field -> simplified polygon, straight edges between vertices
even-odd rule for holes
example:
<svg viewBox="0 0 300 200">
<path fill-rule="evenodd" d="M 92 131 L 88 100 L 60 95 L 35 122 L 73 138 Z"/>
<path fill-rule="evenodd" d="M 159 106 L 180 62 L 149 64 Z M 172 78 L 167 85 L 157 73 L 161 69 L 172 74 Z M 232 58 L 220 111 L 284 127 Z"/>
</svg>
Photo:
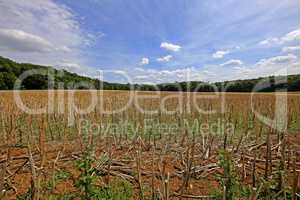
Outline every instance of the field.
<svg viewBox="0 0 300 200">
<path fill-rule="evenodd" d="M 0 91 L 0 146 L 0 199 L 151 199 L 299 199 L 300 145 L 300 93 L 254 93 L 203 93 L 103 91 L 79 91 L 17 91 L 14 98 L 13 92 Z"/>
</svg>

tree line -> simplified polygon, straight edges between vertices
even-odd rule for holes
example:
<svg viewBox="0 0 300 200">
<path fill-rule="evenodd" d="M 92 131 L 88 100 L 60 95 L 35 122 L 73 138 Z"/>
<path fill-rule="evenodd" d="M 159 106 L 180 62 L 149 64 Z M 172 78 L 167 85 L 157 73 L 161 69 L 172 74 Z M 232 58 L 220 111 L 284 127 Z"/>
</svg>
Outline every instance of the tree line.
<svg viewBox="0 0 300 200">
<path fill-rule="evenodd" d="M 285 76 L 279 76 L 275 77 L 273 76 L 261 78 L 242 80 L 226 81 L 213 83 L 197 81 L 182 82 L 166 83 L 154 85 L 144 84 L 130 84 L 112 83 L 78 75 L 78 74 L 69 72 L 65 70 L 59 70 L 49 66 L 44 66 L 27 63 L 18 63 L 9 59 L 0 56 L 0 90 L 10 90 L 14 89 L 15 83 L 23 72 L 30 70 L 39 70 L 39 72 L 45 72 L 31 75 L 22 81 L 19 89 L 29 90 L 52 89 L 87 89 L 91 88 L 109 90 L 127 90 L 134 89 L 132 90 L 153 91 L 157 90 L 164 91 L 181 91 L 204 92 L 224 91 L 229 92 L 249 92 L 253 91 L 270 92 L 281 90 L 294 91 L 300 91 L 300 74 Z M 54 80 L 49 81 L 49 77 Z M 48 76 L 49 73 L 53 75 Z M 80 83 L 86 83 L 84 84 L 78 84 Z"/>
</svg>

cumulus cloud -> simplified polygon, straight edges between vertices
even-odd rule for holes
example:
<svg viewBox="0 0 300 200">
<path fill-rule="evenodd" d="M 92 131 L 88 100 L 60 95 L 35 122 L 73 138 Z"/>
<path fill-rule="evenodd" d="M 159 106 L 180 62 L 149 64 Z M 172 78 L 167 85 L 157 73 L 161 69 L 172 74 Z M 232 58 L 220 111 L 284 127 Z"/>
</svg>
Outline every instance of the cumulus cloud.
<svg viewBox="0 0 300 200">
<path fill-rule="evenodd" d="M 232 59 L 227 61 L 224 63 L 220 65 L 222 66 L 234 66 L 241 65 L 244 63 L 240 60 L 234 59 Z"/>
<path fill-rule="evenodd" d="M 128 70 L 128 74 L 131 79 L 132 77 L 132 82 L 139 83 L 162 83 L 180 81 L 203 81 L 216 82 L 228 80 L 246 79 L 253 78 L 261 77 L 265 77 L 273 75 L 280 75 L 295 74 L 300 73 L 300 59 L 296 55 L 292 54 L 288 54 L 286 55 L 282 55 L 261 59 L 252 64 L 244 63 L 240 60 L 235 60 L 233 59 L 223 63 L 224 67 L 220 67 L 220 65 L 207 65 L 196 67 L 178 67 L 174 69 L 166 69 L 158 70 L 160 69 L 140 68 L 136 68 L 133 70 Z"/>
<path fill-rule="evenodd" d="M 216 51 L 212 56 L 214 58 L 218 58 L 216 59 L 222 58 L 227 54 L 231 52 L 228 50 L 223 51 L 219 50 L 220 51 Z"/>
<path fill-rule="evenodd" d="M 289 55 L 281 56 L 277 56 L 265 59 L 262 59 L 258 61 L 256 65 L 259 66 L 268 66 L 276 64 L 285 64 L 290 63 L 290 62 L 298 59 L 298 57 L 296 55 L 292 54 L 287 54 Z"/>
<path fill-rule="evenodd" d="M 291 54 L 287 54 L 289 55 L 271 57 L 259 60 L 258 62 L 253 65 L 247 68 L 251 69 L 250 77 L 258 77 L 274 75 L 286 75 L 300 73 L 300 62 L 299 58 L 295 55 Z"/>
<path fill-rule="evenodd" d="M 171 82 L 180 81 L 199 80 L 197 81 L 203 80 L 203 74 L 200 69 L 199 69 L 192 67 L 189 67 L 185 68 L 180 68 L 172 70 L 166 70 L 146 69 L 142 69 L 136 70 L 136 74 L 133 75 L 133 81 L 139 83 L 149 83 L 153 84 L 158 83 L 164 83 Z"/>
<path fill-rule="evenodd" d="M 168 62 L 174 57 L 172 55 L 168 55 L 157 59 L 157 61 L 162 62 Z"/>
<path fill-rule="evenodd" d="M 149 58 L 144 57 L 144 59 L 143 57 L 140 63 L 140 65 L 145 65 L 149 64 Z"/>
<path fill-rule="evenodd" d="M 252 64 L 248 64 L 244 63 L 241 65 L 237 65 L 224 68 L 216 65 L 207 65 L 202 68 L 199 72 L 203 74 L 202 80 L 214 82 L 219 81 L 230 80 L 247 79 L 261 77 L 265 77 L 273 75 L 279 75 L 300 74 L 300 60 L 297 56 L 292 54 L 285 55 L 277 56 L 261 59 L 256 62 Z"/>
<path fill-rule="evenodd" d="M 86 40 L 88 39 L 80 28 L 80 24 L 70 9 L 63 5 L 55 1 L 51 0 L 36 1 L 12 0 L 8 1 L 4 0 L 0 0 L 0 54 L 3 56 L 8 57 L 21 62 L 29 62 L 48 65 L 55 65 L 59 64 L 59 60 L 66 59 L 71 60 L 76 63 L 80 63 L 84 62 L 80 56 L 80 51 Z"/>
<path fill-rule="evenodd" d="M 251 78 L 264 77 L 274 75 L 286 75 L 300 73 L 300 61 L 298 57 L 292 54 L 287 54 L 289 55 L 270 57 L 271 58 L 266 58 L 259 60 L 255 63 L 253 65 L 241 66 L 237 66 L 233 67 L 233 71 L 231 75 L 230 79 L 246 79 Z"/>
<path fill-rule="evenodd" d="M 297 41 L 295 40 L 300 40 L 300 29 L 297 29 L 293 31 L 288 33 L 283 36 L 278 38 L 276 37 L 269 38 L 264 40 L 258 43 L 261 45 L 269 45 L 267 46 L 278 44 L 283 44 L 288 42 Z"/>
<path fill-rule="evenodd" d="M 183 48 L 182 47 L 178 45 L 170 43 L 164 42 L 162 42 L 160 46 L 160 47 L 168 50 L 176 52 L 181 50 L 179 49 Z"/>
<path fill-rule="evenodd" d="M 282 52 L 288 52 L 295 51 L 299 51 L 300 49 L 300 45 L 298 46 L 294 46 L 284 47 L 282 48 Z"/>
</svg>

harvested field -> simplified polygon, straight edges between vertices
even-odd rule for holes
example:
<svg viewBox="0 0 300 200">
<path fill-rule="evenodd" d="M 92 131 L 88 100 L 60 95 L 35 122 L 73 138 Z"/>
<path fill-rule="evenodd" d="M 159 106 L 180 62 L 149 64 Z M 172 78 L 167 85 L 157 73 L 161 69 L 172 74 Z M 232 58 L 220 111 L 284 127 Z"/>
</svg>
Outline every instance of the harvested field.
<svg viewBox="0 0 300 200">
<path fill-rule="evenodd" d="M 144 92 L 112 91 L 19 91 L 14 97 L 14 92 L 0 92 L 0 108 L 1 112 L 0 133 L 0 198 L 7 199 L 184 199 L 299 199 L 300 145 L 300 93 L 217 93 Z"/>
</svg>

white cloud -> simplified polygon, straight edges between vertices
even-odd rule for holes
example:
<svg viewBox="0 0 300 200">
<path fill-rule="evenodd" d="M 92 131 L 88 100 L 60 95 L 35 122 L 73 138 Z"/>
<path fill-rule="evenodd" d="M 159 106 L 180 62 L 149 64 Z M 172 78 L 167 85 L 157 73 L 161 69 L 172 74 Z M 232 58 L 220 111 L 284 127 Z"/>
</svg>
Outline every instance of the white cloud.
<svg viewBox="0 0 300 200">
<path fill-rule="evenodd" d="M 295 40 L 300 40 L 300 29 L 297 29 L 293 31 L 288 33 L 283 36 L 279 38 L 275 37 L 269 38 L 258 43 L 261 45 L 265 45 L 269 46 L 277 44 L 283 44 L 288 42 L 297 41 Z"/>
<path fill-rule="evenodd" d="M 138 75 L 134 77 L 136 81 L 137 80 L 140 81 L 147 80 L 149 77 L 146 75 Z"/>
<path fill-rule="evenodd" d="M 241 65 L 244 63 L 240 60 L 234 59 L 232 59 L 227 61 L 224 63 L 220 65 L 222 66 L 234 66 Z"/>
<path fill-rule="evenodd" d="M 144 69 L 139 67 L 134 68 L 135 71 L 144 72 Z"/>
<path fill-rule="evenodd" d="M 257 63 L 249 64 L 243 63 L 242 65 L 238 65 L 227 68 L 228 67 L 220 67 L 217 65 L 207 65 L 202 67 L 201 73 L 205 72 L 204 73 L 203 80 L 212 82 L 228 80 L 247 79 L 255 78 L 260 77 L 265 77 L 273 75 L 277 75 L 298 74 L 300 73 L 300 60 L 297 56 L 292 54 L 277 56 L 261 59 L 256 62 Z"/>
<path fill-rule="evenodd" d="M 227 54 L 231 52 L 228 50 L 224 51 L 218 50 L 220 51 L 216 51 L 212 56 L 214 58 L 222 58 Z"/>
<path fill-rule="evenodd" d="M 54 47 L 50 42 L 43 38 L 39 36 L 28 33 L 25 32 L 21 30 L 11 29 L 0 29 L 0 48 L 2 49 L 19 51 L 28 52 L 41 52 L 54 50 Z"/>
<path fill-rule="evenodd" d="M 80 54 L 81 48 L 88 39 L 80 28 L 80 24 L 69 8 L 55 1 L 51 0 L 36 1 L 15 0 L 5 1 L 7 0 L 0 0 L 0 54 L 3 56 L 8 57 L 20 62 L 28 62 L 47 65 L 59 65 L 59 60 L 66 59 L 71 60 L 73 62 L 82 64 L 84 62 Z"/>
<path fill-rule="evenodd" d="M 179 81 L 198 80 L 198 81 L 203 80 L 203 74 L 200 69 L 198 69 L 193 67 L 190 67 L 186 68 L 182 68 L 171 70 L 166 70 L 146 69 L 143 68 L 135 71 L 137 73 L 132 75 L 133 79 L 134 82 L 143 83 L 152 83 L 150 84 L 157 83 L 163 83 Z"/>
<path fill-rule="evenodd" d="M 160 70 L 158 69 L 140 68 L 136 68 L 133 70 L 128 70 L 129 75 L 132 79 L 133 82 L 140 83 L 162 83 L 180 81 L 189 81 L 193 80 L 198 81 L 203 81 L 216 82 L 228 80 L 247 79 L 261 77 L 265 77 L 273 75 L 300 74 L 300 59 L 296 55 L 288 54 L 284 55 L 277 56 L 261 59 L 256 62 L 252 64 L 243 63 L 242 61 L 238 60 L 230 60 L 222 64 L 230 65 L 230 67 L 220 67 L 220 65 L 205 65 L 198 68 L 194 67 L 187 67 L 167 69 Z"/>
<path fill-rule="evenodd" d="M 59 67 L 58 65 L 58 68 L 62 68 L 68 70 L 72 72 L 75 70 L 77 70 L 81 68 L 81 66 L 77 63 L 61 63 Z"/>
<path fill-rule="evenodd" d="M 231 74 L 229 79 L 245 79 L 261 77 L 265 77 L 273 75 L 284 75 L 300 73 L 300 61 L 297 56 L 296 56 L 292 54 L 287 54 L 289 55 L 271 57 L 269 58 L 262 59 L 258 61 L 252 65 L 244 66 L 237 66 L 233 68 L 234 70 Z"/>
<path fill-rule="evenodd" d="M 76 73 L 82 76 L 86 76 L 88 77 L 95 78 L 95 77 L 99 78 L 100 73 L 96 70 L 93 68 L 83 65 L 79 63 L 74 62 L 74 60 L 70 60 L 65 59 L 57 61 L 57 64 L 53 65 L 56 69 L 60 70 L 63 69 L 73 73 Z"/>
<path fill-rule="evenodd" d="M 180 50 L 182 47 L 178 45 L 170 43 L 164 42 L 162 42 L 160 46 L 160 47 L 171 51 L 176 51 L 174 52 L 180 51 Z"/>
<path fill-rule="evenodd" d="M 105 36 L 106 36 L 106 34 L 100 31 L 96 32 L 98 33 L 92 34 L 90 33 L 86 34 L 86 39 L 85 37 L 84 44 L 87 46 L 91 46 L 99 39 Z"/>
<path fill-rule="evenodd" d="M 287 47 L 283 47 L 282 49 L 282 52 L 287 52 L 296 51 L 300 50 L 300 46 L 291 46 Z"/>
<path fill-rule="evenodd" d="M 281 41 L 277 38 L 269 38 L 267 39 L 260 42 L 259 41 L 259 45 L 271 45 L 275 43 L 279 43 Z"/>
<path fill-rule="evenodd" d="M 253 72 L 253 69 L 245 67 L 246 66 L 236 66 L 232 68 L 237 72 L 235 73 L 242 74 L 247 74 L 248 75 Z"/>
<path fill-rule="evenodd" d="M 288 54 L 288 55 L 281 56 L 277 56 L 263 59 L 260 60 L 256 63 L 255 64 L 248 67 L 251 71 L 251 73 L 249 73 L 249 77 L 253 77 L 253 78 L 257 77 L 261 77 L 273 75 L 284 75 L 300 73 L 300 65 L 297 65 L 300 61 L 298 57 L 297 56 L 292 54 Z"/>
<path fill-rule="evenodd" d="M 295 30 L 287 34 L 283 37 L 281 39 L 282 42 L 288 42 L 296 40 L 299 40 L 300 38 L 300 29 L 296 29 L 298 30 Z"/>
<path fill-rule="evenodd" d="M 258 61 L 256 65 L 259 66 L 270 66 L 276 64 L 286 64 L 291 62 L 292 61 L 297 60 L 298 57 L 296 55 L 292 54 L 287 54 L 289 55 L 281 56 L 277 56 L 265 59 L 262 59 Z"/>
<path fill-rule="evenodd" d="M 157 59 L 157 61 L 162 62 L 168 62 L 174 57 L 172 55 L 168 55 Z"/>
<path fill-rule="evenodd" d="M 143 57 L 140 63 L 140 65 L 145 65 L 149 64 L 149 58 L 144 57 L 144 59 Z"/>
</svg>

